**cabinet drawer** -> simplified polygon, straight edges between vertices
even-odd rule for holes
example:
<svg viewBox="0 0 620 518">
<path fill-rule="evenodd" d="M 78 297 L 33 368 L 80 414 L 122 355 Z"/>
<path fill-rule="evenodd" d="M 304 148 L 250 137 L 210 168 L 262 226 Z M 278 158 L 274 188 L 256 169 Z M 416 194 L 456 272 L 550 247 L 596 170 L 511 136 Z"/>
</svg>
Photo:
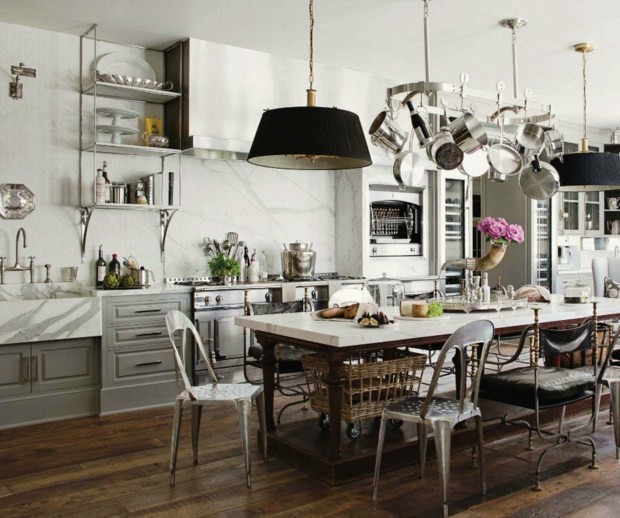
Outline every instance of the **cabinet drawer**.
<svg viewBox="0 0 620 518">
<path fill-rule="evenodd" d="M 155 321 L 159 320 L 163 325 L 165 316 L 170 310 L 179 310 L 187 313 L 189 297 L 179 298 L 170 299 L 152 299 L 124 301 L 110 301 L 105 304 L 105 324 L 110 325 L 146 321 Z"/>
<path fill-rule="evenodd" d="M 136 344 L 169 344 L 169 340 L 165 323 L 155 322 L 127 327 L 110 327 L 107 331 L 107 347 L 115 347 Z"/>
<path fill-rule="evenodd" d="M 108 351 L 108 382 L 111 384 L 122 382 L 132 382 L 153 380 L 160 379 L 173 379 L 175 375 L 175 362 L 171 346 L 159 348 L 151 348 L 147 350 L 137 350 L 136 349 Z"/>
</svg>

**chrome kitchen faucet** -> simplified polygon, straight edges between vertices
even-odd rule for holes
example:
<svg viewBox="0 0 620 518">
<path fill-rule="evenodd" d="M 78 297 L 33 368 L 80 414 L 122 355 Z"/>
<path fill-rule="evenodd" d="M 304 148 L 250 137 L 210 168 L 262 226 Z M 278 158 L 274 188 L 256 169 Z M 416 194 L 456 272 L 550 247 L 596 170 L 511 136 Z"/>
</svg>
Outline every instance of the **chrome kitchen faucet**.
<svg viewBox="0 0 620 518">
<path fill-rule="evenodd" d="M 20 233 L 23 237 L 23 248 L 27 248 L 27 238 L 25 229 L 22 227 L 17 231 L 15 245 L 15 264 L 11 267 L 5 267 L 4 263 L 5 257 L 0 257 L 0 284 L 4 284 L 4 273 L 7 271 L 23 271 L 30 270 L 30 283 L 34 283 L 34 270 L 35 272 L 34 256 L 29 256 L 30 262 L 29 267 L 23 267 L 19 265 L 19 239 Z"/>
</svg>

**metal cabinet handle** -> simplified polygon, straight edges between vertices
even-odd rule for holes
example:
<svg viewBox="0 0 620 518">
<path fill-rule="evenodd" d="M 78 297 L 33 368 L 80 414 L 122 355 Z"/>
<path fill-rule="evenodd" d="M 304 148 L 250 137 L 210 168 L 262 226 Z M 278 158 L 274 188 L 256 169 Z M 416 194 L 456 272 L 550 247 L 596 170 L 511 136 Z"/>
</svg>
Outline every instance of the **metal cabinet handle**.
<svg viewBox="0 0 620 518">
<path fill-rule="evenodd" d="M 151 332 L 143 333 L 139 333 L 134 336 L 138 337 L 157 336 L 159 336 L 163 334 L 161 331 L 156 331 L 158 332 Z"/>
<path fill-rule="evenodd" d="M 146 313 L 158 313 L 162 311 L 161 307 L 160 309 L 155 309 L 141 310 L 137 310 L 133 312 L 137 314 Z"/>
<path fill-rule="evenodd" d="M 29 370 L 30 364 L 30 358 L 28 357 L 23 357 L 22 360 L 21 379 L 20 383 L 25 383 L 29 381 L 30 379 L 30 374 Z"/>
<path fill-rule="evenodd" d="M 34 356 L 31 356 L 31 377 L 32 381 L 38 381 L 38 358 L 36 355 L 32 355 Z"/>
<path fill-rule="evenodd" d="M 163 363 L 160 359 L 159 361 L 155 361 L 138 363 L 135 365 L 139 367 L 143 366 L 146 366 L 162 364 Z"/>
</svg>

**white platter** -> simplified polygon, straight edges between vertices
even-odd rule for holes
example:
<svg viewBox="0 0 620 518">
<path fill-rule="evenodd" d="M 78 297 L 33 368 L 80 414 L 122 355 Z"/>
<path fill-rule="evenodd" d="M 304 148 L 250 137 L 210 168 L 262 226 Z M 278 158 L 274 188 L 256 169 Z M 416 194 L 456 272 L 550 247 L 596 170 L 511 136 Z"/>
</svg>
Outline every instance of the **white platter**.
<svg viewBox="0 0 620 518">
<path fill-rule="evenodd" d="M 156 73 L 149 63 L 145 60 L 133 54 L 119 52 L 117 53 L 112 53 L 100 56 L 91 68 L 91 77 L 96 81 L 97 71 L 99 74 L 122 75 L 136 78 L 147 79 L 151 81 L 156 81 Z"/>
<path fill-rule="evenodd" d="M 442 319 L 450 318 L 450 315 L 445 315 L 434 317 L 421 317 L 407 316 L 395 315 L 393 318 L 396 320 L 402 320 L 406 321 L 410 320 L 415 321 L 430 321 Z"/>
</svg>

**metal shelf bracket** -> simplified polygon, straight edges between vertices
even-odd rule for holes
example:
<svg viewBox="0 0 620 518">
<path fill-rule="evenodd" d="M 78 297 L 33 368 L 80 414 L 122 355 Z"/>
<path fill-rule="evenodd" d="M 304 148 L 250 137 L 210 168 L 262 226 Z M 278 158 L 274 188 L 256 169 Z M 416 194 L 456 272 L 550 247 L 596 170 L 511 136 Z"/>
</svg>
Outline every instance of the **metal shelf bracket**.
<svg viewBox="0 0 620 518">
<path fill-rule="evenodd" d="M 177 209 L 161 209 L 160 212 L 160 242 L 161 262 L 164 263 L 165 261 L 165 243 L 170 222 L 175 213 L 176 213 Z"/>
<path fill-rule="evenodd" d="M 81 235 L 81 262 L 84 263 L 85 261 L 85 252 L 87 233 L 90 220 L 95 207 L 81 207 L 80 210 L 81 219 L 80 223 Z"/>
</svg>

